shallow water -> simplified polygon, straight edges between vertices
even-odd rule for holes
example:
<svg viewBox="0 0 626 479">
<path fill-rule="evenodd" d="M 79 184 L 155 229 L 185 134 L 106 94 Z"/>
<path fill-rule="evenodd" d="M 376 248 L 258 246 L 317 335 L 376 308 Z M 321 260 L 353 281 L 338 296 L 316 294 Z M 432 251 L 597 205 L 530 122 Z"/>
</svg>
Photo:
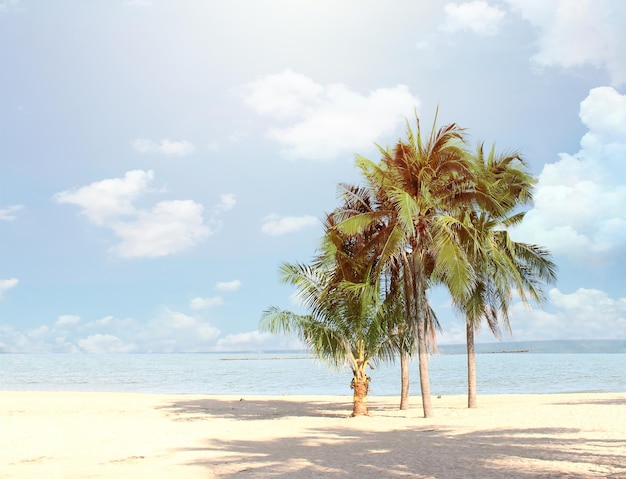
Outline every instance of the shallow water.
<svg viewBox="0 0 626 479">
<path fill-rule="evenodd" d="M 351 374 L 347 367 L 338 372 L 325 367 L 304 352 L 270 353 L 180 354 L 0 354 L 0 390 L 94 391 L 201 394 L 258 394 L 263 395 L 302 394 L 349 395 Z M 626 353 L 544 353 L 524 352 L 520 353 L 485 353 L 477 355 L 478 394 L 597 392 L 626 392 Z M 464 354 L 443 354 L 432 356 L 430 362 L 431 391 L 433 395 L 456 395 L 466 393 L 466 359 Z M 399 365 L 382 364 L 371 371 L 371 395 L 398 395 L 400 390 Z M 418 366 L 415 360 L 411 365 L 411 393 L 419 394 Z"/>
</svg>

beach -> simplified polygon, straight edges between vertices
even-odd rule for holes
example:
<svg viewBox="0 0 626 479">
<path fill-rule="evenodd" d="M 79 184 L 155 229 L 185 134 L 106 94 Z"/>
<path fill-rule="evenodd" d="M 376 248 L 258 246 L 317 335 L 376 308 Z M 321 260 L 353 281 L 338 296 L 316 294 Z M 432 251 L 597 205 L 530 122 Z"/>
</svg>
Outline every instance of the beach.
<svg viewBox="0 0 626 479">
<path fill-rule="evenodd" d="M 433 397 L 436 417 L 423 419 L 419 397 L 413 397 L 409 411 L 398 411 L 396 397 L 369 397 L 370 416 L 351 418 L 351 396 L 234 396 L 174 395 L 83 392 L 0 392 L 0 475 L 1 479 L 34 478 L 269 478 L 358 477 L 362 479 L 388 477 L 441 478 L 553 478 L 570 477 L 626 478 L 626 393 L 535 395 L 503 395 L 479 396 L 479 408 L 468 410 L 465 396 Z"/>
</svg>

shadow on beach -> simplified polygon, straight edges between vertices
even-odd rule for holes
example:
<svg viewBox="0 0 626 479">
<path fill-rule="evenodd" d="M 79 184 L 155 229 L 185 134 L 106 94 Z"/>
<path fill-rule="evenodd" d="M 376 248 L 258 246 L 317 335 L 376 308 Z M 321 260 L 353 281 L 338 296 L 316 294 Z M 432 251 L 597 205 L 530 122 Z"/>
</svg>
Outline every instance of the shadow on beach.
<svg viewBox="0 0 626 479">
<path fill-rule="evenodd" d="M 474 478 L 597 478 L 626 479 L 625 441 L 595 436 L 585 433 L 585 437 L 577 436 L 579 429 L 566 427 L 515 427 L 469 431 L 446 426 L 418 422 L 419 413 L 413 407 L 410 420 L 397 422 L 393 430 L 373 430 L 391 415 L 397 419 L 403 416 L 384 408 L 374 412 L 371 418 L 348 418 L 351 408 L 350 401 L 326 402 L 264 399 L 242 400 L 195 399 L 187 401 L 179 401 L 163 407 L 173 419 L 186 421 L 220 419 L 250 422 L 250 427 L 263 428 L 264 420 L 293 418 L 299 424 L 296 433 L 285 429 L 279 437 L 267 439 L 252 439 L 243 432 L 239 437 L 214 437 L 207 434 L 205 445 L 181 450 L 196 457 L 188 465 L 206 467 L 209 477 L 230 478 L 276 478 L 280 479 L 308 477 L 341 478 Z M 325 418 L 321 426 L 311 418 Z"/>
<path fill-rule="evenodd" d="M 243 397 L 239 399 L 217 399 L 207 398 L 178 401 L 160 408 L 175 416 L 176 420 L 186 421 L 211 419 L 211 417 L 234 418 L 241 420 L 265 420 L 289 417 L 321 417 L 344 418 L 350 416 L 352 405 L 349 400 L 340 400 L 336 402 L 326 401 L 292 401 L 287 398 L 278 400 L 274 399 L 247 399 Z"/>
</svg>

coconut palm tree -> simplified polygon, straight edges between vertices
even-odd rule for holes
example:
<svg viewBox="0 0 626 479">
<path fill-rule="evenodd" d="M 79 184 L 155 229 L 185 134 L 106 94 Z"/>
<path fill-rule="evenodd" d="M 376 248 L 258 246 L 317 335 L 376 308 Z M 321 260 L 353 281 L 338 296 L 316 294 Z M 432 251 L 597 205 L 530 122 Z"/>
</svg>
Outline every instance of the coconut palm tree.
<svg viewBox="0 0 626 479">
<path fill-rule="evenodd" d="M 381 189 L 372 189 L 368 185 L 357 186 L 341 183 L 338 188 L 340 196 L 343 200 L 342 206 L 333 211 L 331 215 L 335 228 L 349 218 L 357 216 L 370 218 L 366 233 L 372 245 L 376 245 L 371 251 L 379 256 L 372 259 L 370 276 L 381 282 L 381 293 L 385 306 L 386 324 L 389 329 L 391 344 L 400 358 L 401 368 L 401 390 L 400 409 L 407 409 L 409 397 L 409 358 L 416 348 L 414 331 L 410 330 L 405 320 L 405 298 L 402 275 L 402 265 L 388 254 L 396 249 L 402 240 L 401 230 L 394 228 L 395 212 L 388 202 L 386 197 L 379 195 Z"/>
<path fill-rule="evenodd" d="M 416 332 L 422 402 L 425 418 L 433 415 L 428 372 L 428 358 L 433 349 L 435 332 L 427 292 L 434 274 L 438 277 L 446 276 L 448 286 L 457 296 L 467 295 L 472 285 L 473 270 L 458 239 L 458 230 L 464 226 L 452 215 L 459 211 L 459 203 L 472 202 L 475 184 L 474 172 L 468 160 L 463 130 L 453 124 L 437 129 L 435 123 L 427 139 L 423 141 L 418 118 L 416 133 L 407 127 L 407 138 L 398 142 L 392 150 L 379 148 L 383 157 L 378 164 L 359 156 L 356 161 L 369 187 L 378 194 L 393 213 L 387 213 L 389 221 L 389 245 L 379 259 L 382 264 L 393 262 L 401 267 L 404 293 L 405 321 L 408 329 Z M 369 228 L 380 219 L 380 212 L 367 212 L 348 217 L 337 226 L 348 234 L 355 234 Z"/>
<path fill-rule="evenodd" d="M 481 143 L 471 161 L 476 173 L 476 200 L 473 205 L 463 205 L 458 213 L 465 225 L 460 236 L 474 272 L 471 289 L 464 294 L 452 294 L 453 301 L 466 319 L 466 329 L 468 382 L 468 408 L 477 407 L 476 388 L 476 369 L 474 337 L 484 319 L 494 335 L 499 338 L 502 325 L 510 332 L 510 326 L 508 313 L 512 290 L 516 290 L 525 304 L 530 299 L 539 304 L 544 300 L 543 284 L 555 282 L 556 276 L 556 267 L 547 251 L 539 246 L 516 242 L 511 239 L 506 229 L 522 222 L 524 212 L 513 213 L 515 209 L 520 207 L 532 200 L 532 189 L 535 182 L 522 158 L 516 153 L 496 155 L 494 147 L 486 157 Z"/>
<path fill-rule="evenodd" d="M 373 188 L 369 185 L 359 186 L 339 184 L 339 195 L 344 201 L 342 207 L 336 209 L 332 214 L 333 221 L 340 230 L 344 231 L 348 226 L 347 219 L 357 216 L 360 223 L 365 218 L 369 238 L 376 247 L 375 251 L 379 256 L 372 264 L 371 276 L 381 280 L 381 291 L 385 307 L 385 323 L 388 327 L 391 344 L 400 360 L 401 372 L 401 392 L 399 409 L 406 410 L 409 406 L 409 359 L 417 351 L 417 334 L 416 323 L 405 320 L 413 314 L 414 305 L 411 301 L 411 286 L 410 275 L 405 275 L 406 255 L 398 255 L 397 251 L 403 247 L 404 235 L 402 229 L 397 227 L 397 212 L 380 187 Z M 426 320 L 426 328 L 428 332 L 428 348 L 435 350 L 434 335 L 429 333 L 439 329 L 439 324 L 432 308 L 428 304 L 428 312 Z"/>
<path fill-rule="evenodd" d="M 328 215 L 326 222 L 326 232 L 318 255 L 312 265 L 292 264 L 286 263 L 281 268 L 281 277 L 284 282 L 294 285 L 304 306 L 311 312 L 307 315 L 300 315 L 274 307 L 269 308 L 263 314 L 259 329 L 274 333 L 297 334 L 316 356 L 330 365 L 338 368 L 348 364 L 353 374 L 351 385 L 353 392 L 353 416 L 368 415 L 366 400 L 369 389 L 370 378 L 367 374 L 367 368 L 380 360 L 390 361 L 393 357 L 392 335 L 378 278 L 371 274 L 373 265 L 377 259 L 375 235 L 370 231 L 359 235 L 347 236 L 334 228 L 332 215 Z"/>
</svg>

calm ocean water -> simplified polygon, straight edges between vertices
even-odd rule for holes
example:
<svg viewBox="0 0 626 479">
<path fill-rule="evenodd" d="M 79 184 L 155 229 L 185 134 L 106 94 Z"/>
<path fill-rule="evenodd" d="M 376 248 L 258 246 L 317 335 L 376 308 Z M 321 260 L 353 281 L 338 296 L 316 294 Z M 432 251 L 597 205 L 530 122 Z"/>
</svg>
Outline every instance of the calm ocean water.
<svg viewBox="0 0 626 479">
<path fill-rule="evenodd" d="M 296 395 L 301 394 L 349 395 L 351 374 L 347 368 L 340 371 L 331 370 L 320 364 L 305 352 L 257 352 L 250 353 L 162 354 L 0 354 L 0 390 L 137 392 L 144 393 Z M 626 392 L 626 341 L 502 343 L 478 346 L 477 364 L 478 388 L 480 394 L 596 392 Z M 431 390 L 433 395 L 457 395 L 466 393 L 466 361 L 462 346 L 441 346 L 439 354 L 431 356 L 430 365 Z M 372 395 L 399 395 L 399 365 L 383 364 L 370 371 Z M 415 360 L 411 365 L 411 393 L 419 394 L 418 366 Z"/>
</svg>

